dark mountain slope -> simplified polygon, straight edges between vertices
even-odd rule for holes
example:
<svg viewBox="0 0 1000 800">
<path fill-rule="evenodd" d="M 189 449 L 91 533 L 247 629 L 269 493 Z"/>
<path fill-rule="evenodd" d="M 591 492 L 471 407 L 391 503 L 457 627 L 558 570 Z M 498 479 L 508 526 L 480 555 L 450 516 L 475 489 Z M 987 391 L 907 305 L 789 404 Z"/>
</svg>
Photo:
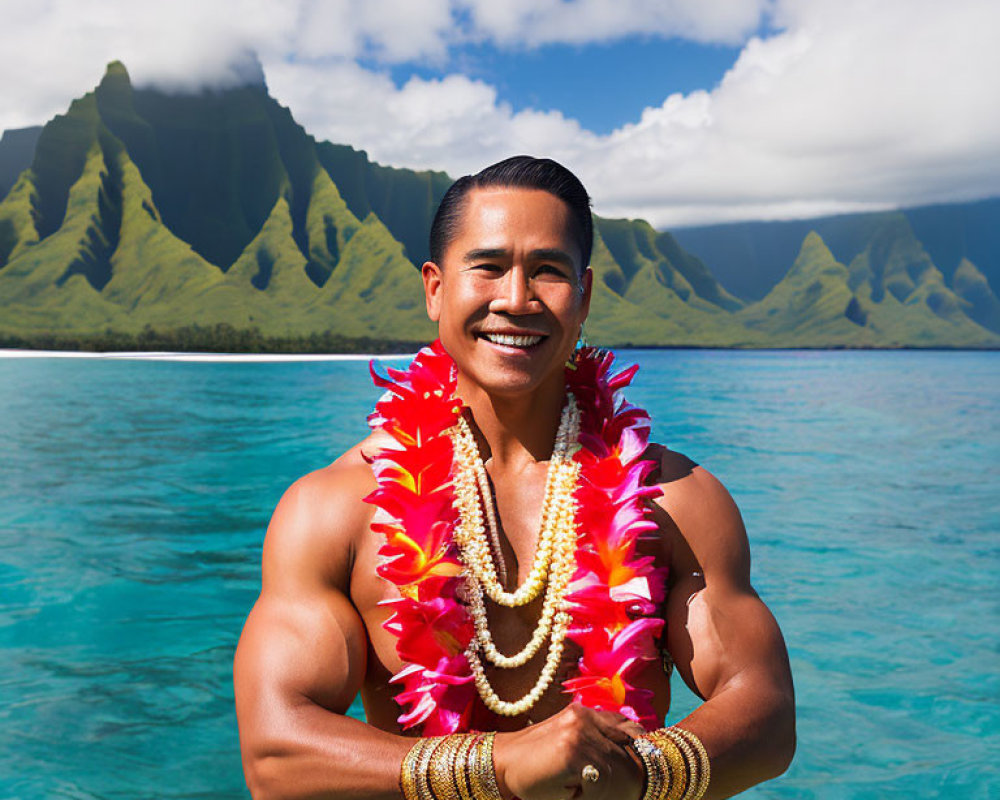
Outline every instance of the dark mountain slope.
<svg viewBox="0 0 1000 800">
<path fill-rule="evenodd" d="M 43 129 L 40 125 L 27 128 L 7 130 L 0 135 L 0 198 L 5 197 L 16 182 L 20 174 L 31 165 L 38 139 Z"/>
</svg>

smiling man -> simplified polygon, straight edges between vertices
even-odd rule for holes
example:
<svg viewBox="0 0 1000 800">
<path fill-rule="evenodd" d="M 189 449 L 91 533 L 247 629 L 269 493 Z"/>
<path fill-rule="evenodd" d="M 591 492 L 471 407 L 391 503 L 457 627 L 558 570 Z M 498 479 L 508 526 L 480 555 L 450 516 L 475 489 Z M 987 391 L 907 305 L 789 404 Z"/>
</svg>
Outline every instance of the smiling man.
<svg viewBox="0 0 1000 800">
<path fill-rule="evenodd" d="M 593 237 L 588 195 L 575 176 L 551 160 L 515 157 L 455 182 L 441 203 L 431 233 L 431 259 L 422 269 L 428 314 L 439 326 L 439 342 L 421 352 L 407 371 L 394 374 L 372 420 L 374 433 L 329 465 L 293 483 L 276 508 L 264 544 L 261 594 L 247 620 L 233 668 L 245 776 L 254 798 L 565 798 L 723 798 L 785 771 L 794 750 L 794 701 L 787 655 L 777 624 L 750 584 L 749 549 L 740 513 L 720 481 L 685 456 L 648 442 L 648 417 L 618 400 L 631 374 L 612 374 L 608 354 L 575 346 L 589 310 L 594 275 L 588 267 Z M 670 664 L 705 702 L 675 725 L 663 727 L 670 700 Z M 345 715 L 358 693 L 364 704 L 366 723 Z"/>
</svg>

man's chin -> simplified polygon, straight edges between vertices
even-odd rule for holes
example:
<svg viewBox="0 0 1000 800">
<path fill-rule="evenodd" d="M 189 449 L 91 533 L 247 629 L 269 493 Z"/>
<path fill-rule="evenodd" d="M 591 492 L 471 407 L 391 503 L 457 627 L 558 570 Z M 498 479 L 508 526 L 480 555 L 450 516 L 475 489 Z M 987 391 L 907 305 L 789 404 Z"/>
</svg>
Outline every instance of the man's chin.
<svg viewBox="0 0 1000 800">
<path fill-rule="evenodd" d="M 562 364 L 558 370 L 552 369 L 545 370 L 535 369 L 519 369 L 509 364 L 491 365 L 477 364 L 476 369 L 464 375 L 470 384 L 476 385 L 491 396 L 507 398 L 513 398 L 532 394 L 553 378 L 554 373 L 558 371 L 558 382 L 562 382 Z"/>
</svg>

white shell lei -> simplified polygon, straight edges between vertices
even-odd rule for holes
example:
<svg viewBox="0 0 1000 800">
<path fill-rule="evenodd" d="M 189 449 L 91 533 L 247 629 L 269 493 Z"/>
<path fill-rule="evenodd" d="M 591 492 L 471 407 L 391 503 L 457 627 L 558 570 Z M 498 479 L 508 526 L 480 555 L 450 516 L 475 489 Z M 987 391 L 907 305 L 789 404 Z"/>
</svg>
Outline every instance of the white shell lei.
<svg viewBox="0 0 1000 800">
<path fill-rule="evenodd" d="M 579 476 L 579 465 L 571 458 L 578 448 L 580 415 L 574 396 L 567 392 L 567 402 L 563 410 L 547 475 L 539 535 L 531 570 L 524 583 L 513 592 L 506 592 L 498 579 L 482 511 L 485 507 L 493 547 L 499 551 L 499 534 L 493 510 L 493 499 L 484 464 L 468 424 L 462 418 L 452 434 L 456 463 L 455 486 L 455 506 L 460 516 L 454 535 L 463 565 L 468 597 L 475 633 L 466 652 L 477 690 L 485 705 L 497 715 L 514 716 L 524 713 L 534 706 L 551 683 L 561 661 L 566 636 L 571 618 L 565 609 L 564 600 L 570 580 L 576 568 L 575 554 L 577 541 L 575 493 Z M 539 621 L 528 643 L 518 653 L 508 656 L 499 652 L 491 638 L 483 595 L 500 605 L 511 608 L 529 604 L 544 591 L 545 597 Z M 524 665 L 539 651 L 546 638 L 551 638 L 546 661 L 533 688 L 519 700 L 510 702 L 500 699 L 486 677 L 479 652 L 498 668 L 509 669 Z"/>
</svg>

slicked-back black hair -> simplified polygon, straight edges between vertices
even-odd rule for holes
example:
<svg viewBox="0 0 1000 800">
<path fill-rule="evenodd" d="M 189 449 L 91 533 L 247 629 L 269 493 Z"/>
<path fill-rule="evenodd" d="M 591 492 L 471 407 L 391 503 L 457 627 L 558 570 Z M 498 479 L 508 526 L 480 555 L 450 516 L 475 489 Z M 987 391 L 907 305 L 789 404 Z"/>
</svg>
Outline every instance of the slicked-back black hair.
<svg viewBox="0 0 1000 800">
<path fill-rule="evenodd" d="M 475 175 L 467 175 L 455 181 L 443 196 L 436 213 L 430 230 L 430 258 L 440 266 L 448 245 L 457 236 L 467 194 L 473 189 L 506 187 L 543 190 L 559 198 L 569 206 L 573 237 L 577 242 L 581 255 L 581 271 L 589 265 L 593 243 L 593 227 L 589 195 L 581 182 L 570 170 L 551 159 L 520 155 L 509 158 L 487 167 Z"/>
</svg>

